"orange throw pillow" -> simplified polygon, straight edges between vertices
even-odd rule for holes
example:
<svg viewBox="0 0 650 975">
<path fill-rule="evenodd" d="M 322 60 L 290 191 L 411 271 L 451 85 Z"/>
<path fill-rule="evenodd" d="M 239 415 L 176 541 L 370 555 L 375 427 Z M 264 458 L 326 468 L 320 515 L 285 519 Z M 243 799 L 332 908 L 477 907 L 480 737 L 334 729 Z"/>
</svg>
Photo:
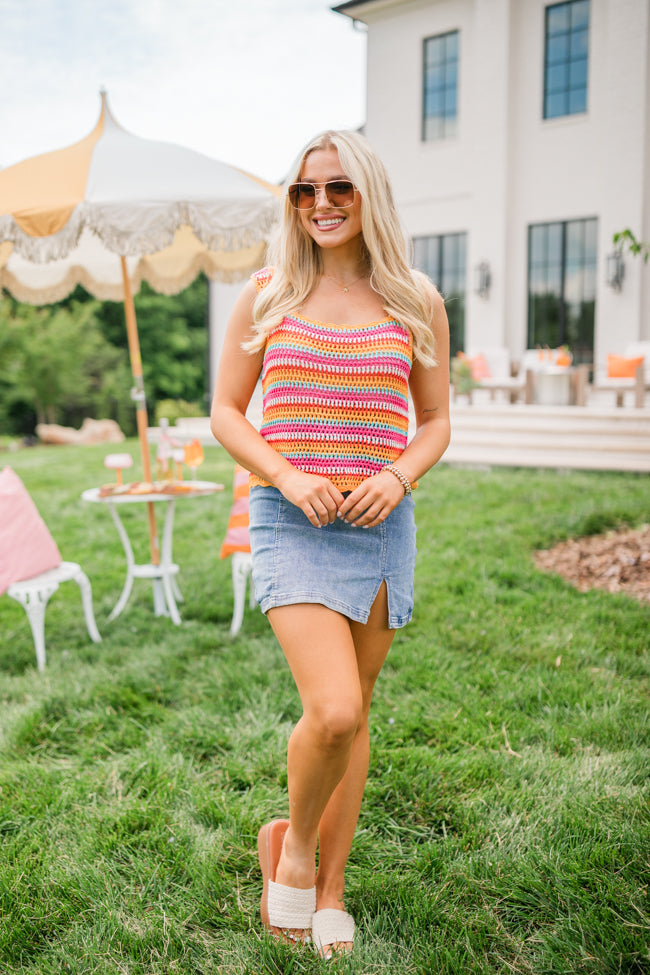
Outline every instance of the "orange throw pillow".
<svg viewBox="0 0 650 975">
<path fill-rule="evenodd" d="M 638 368 L 644 361 L 644 356 L 629 358 L 612 354 L 607 354 L 607 372 L 608 378 L 634 378 Z"/>
</svg>

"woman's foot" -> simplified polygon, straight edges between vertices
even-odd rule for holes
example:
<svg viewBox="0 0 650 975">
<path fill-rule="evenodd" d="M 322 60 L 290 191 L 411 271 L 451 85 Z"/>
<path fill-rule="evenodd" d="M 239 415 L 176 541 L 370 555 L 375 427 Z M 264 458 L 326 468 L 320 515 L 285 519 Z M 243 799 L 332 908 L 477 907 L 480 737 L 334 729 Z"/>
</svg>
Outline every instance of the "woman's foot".
<svg viewBox="0 0 650 975">
<path fill-rule="evenodd" d="M 330 959 L 336 955 L 352 952 L 355 925 L 352 917 L 345 911 L 342 898 L 318 893 L 317 898 L 317 909 L 312 920 L 312 939 L 319 954 L 326 959 Z"/>
<path fill-rule="evenodd" d="M 315 895 L 313 862 L 311 872 L 312 886 L 305 889 L 286 866 L 281 872 L 279 868 L 283 852 L 284 842 L 289 825 L 288 820 L 276 820 L 262 827 L 258 835 L 258 855 L 263 878 L 263 889 L 261 901 L 261 914 L 263 923 L 275 937 L 291 942 L 305 942 L 310 940 L 311 921 L 315 908 Z"/>
</svg>

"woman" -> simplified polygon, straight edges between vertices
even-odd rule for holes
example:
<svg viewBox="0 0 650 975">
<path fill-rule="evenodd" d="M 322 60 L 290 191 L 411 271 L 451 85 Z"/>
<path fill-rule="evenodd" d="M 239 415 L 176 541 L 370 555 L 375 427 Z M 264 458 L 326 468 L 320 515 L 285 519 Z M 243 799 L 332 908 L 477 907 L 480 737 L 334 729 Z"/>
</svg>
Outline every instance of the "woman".
<svg viewBox="0 0 650 975">
<path fill-rule="evenodd" d="M 384 168 L 365 139 L 353 132 L 326 132 L 307 145 L 287 184 L 280 228 L 270 255 L 270 266 L 254 275 L 235 304 L 224 343 L 212 410 L 212 431 L 234 458 L 251 472 L 250 523 L 255 593 L 283 649 L 300 694 L 303 713 L 291 735 L 288 750 L 289 820 L 277 820 L 260 828 L 258 847 L 263 877 L 262 920 L 276 937 L 313 941 L 324 957 L 351 949 L 355 922 L 343 909 L 344 873 L 359 813 L 368 767 L 368 715 L 373 688 L 397 629 L 411 618 L 415 541 L 411 488 L 443 455 L 449 440 L 448 326 L 442 299 L 427 278 L 407 266 L 406 248 Z M 244 417 L 261 372 L 265 407 L 260 434 Z M 411 388 L 417 430 L 407 446 L 407 388 Z"/>
</svg>

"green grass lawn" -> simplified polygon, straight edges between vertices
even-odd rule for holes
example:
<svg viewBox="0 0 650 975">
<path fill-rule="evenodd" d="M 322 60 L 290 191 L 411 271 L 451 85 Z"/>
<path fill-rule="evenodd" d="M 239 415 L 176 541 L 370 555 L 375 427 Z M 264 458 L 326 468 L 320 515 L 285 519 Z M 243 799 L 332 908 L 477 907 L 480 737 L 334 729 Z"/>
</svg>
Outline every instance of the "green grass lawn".
<svg viewBox="0 0 650 975">
<path fill-rule="evenodd" d="M 25 610 L 7 596 L 0 598 L 0 973 L 133 975 L 344 972 L 359 973 L 487 973 L 642 973 L 650 968 L 648 897 L 650 866 L 648 775 L 650 605 L 600 591 L 580 594 L 559 578 L 536 570 L 531 553 L 560 539 L 620 524 L 638 525 L 650 519 L 647 476 L 516 470 L 472 471 L 440 467 L 425 478 L 417 492 L 418 554 L 415 621 L 398 634 L 378 684 L 371 716 L 371 771 L 349 870 L 347 905 L 359 924 L 354 956 L 333 964 L 272 941 L 260 932 L 256 832 L 264 821 L 286 813 L 285 747 L 300 708 L 290 675 L 263 615 L 249 609 L 239 637 L 228 637 L 232 605 L 229 561 L 218 560 L 231 499 L 232 463 L 220 448 L 208 449 L 199 477 L 226 482 L 225 494 L 177 506 L 175 549 L 183 595 L 181 627 L 153 615 L 150 583 L 137 580 L 127 609 L 115 622 L 107 621 L 124 579 L 124 554 L 107 510 L 80 501 L 81 490 L 110 479 L 101 462 L 110 448 L 36 448 L 1 456 L 24 480 L 65 557 L 81 563 L 92 582 L 101 645 L 87 638 L 77 586 L 67 582 L 51 599 L 46 617 L 47 670 L 38 674 Z M 148 530 L 143 510 L 125 512 L 141 560 L 146 560 Z"/>
</svg>

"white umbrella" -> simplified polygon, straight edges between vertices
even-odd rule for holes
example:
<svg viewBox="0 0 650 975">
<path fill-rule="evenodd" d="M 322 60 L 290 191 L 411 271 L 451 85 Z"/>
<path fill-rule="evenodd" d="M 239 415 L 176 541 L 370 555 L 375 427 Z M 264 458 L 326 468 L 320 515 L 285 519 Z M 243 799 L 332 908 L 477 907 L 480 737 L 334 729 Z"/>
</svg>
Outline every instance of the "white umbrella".
<svg viewBox="0 0 650 975">
<path fill-rule="evenodd" d="M 114 119 L 103 92 L 100 116 L 94 130 L 77 144 L 25 160 L 0 172 L 0 285 L 22 301 L 39 305 L 61 300 L 79 284 L 99 299 L 124 301 L 144 477 L 151 482 L 146 406 L 139 343 L 132 296 L 144 279 L 157 291 L 173 295 L 184 288 L 202 271 L 215 280 L 231 281 L 241 279 L 261 265 L 268 236 L 277 214 L 277 188 L 247 173 L 189 149 L 169 143 L 143 139 L 124 130 Z M 158 562 L 158 545 L 152 504 L 149 509 L 152 561 Z"/>
</svg>

